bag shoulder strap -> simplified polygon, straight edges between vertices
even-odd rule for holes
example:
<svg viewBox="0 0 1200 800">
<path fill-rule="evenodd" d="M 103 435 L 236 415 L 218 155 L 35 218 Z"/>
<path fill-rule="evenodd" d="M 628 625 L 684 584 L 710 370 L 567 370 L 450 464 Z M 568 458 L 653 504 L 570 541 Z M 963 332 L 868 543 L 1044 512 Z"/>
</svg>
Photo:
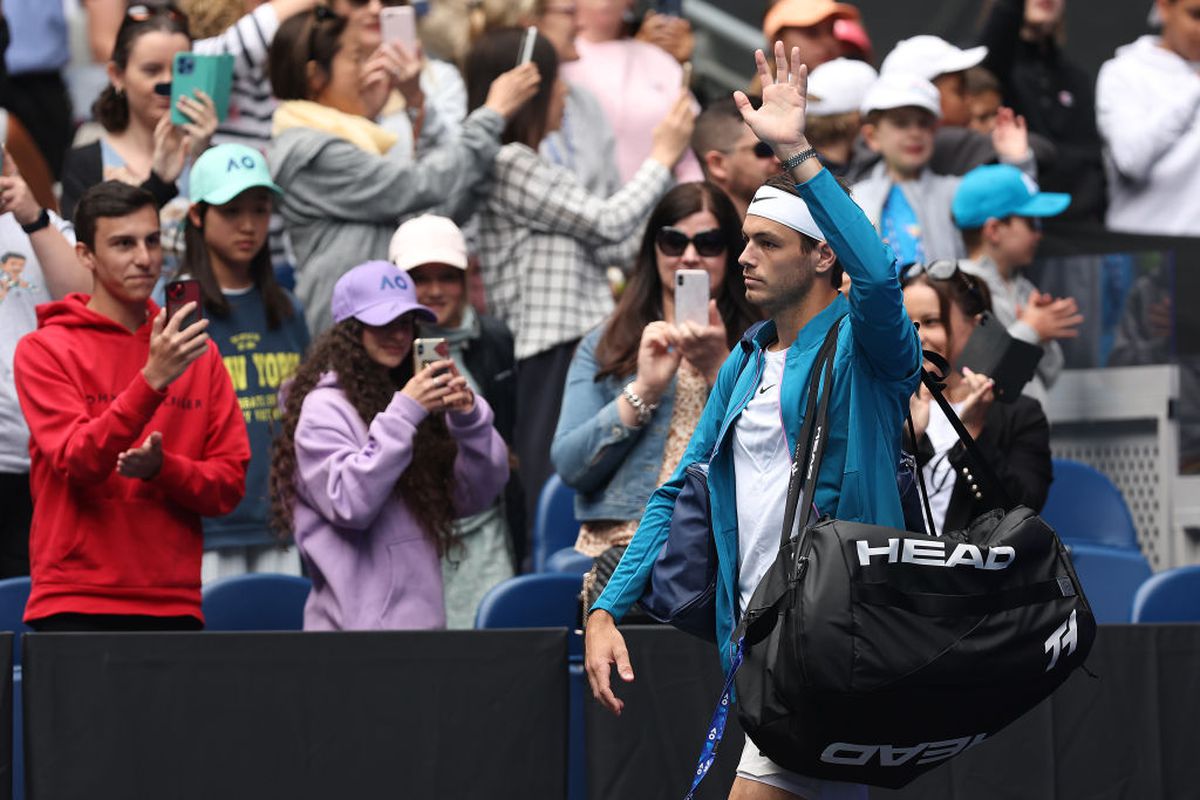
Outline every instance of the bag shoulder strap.
<svg viewBox="0 0 1200 800">
<path fill-rule="evenodd" d="M 988 482 L 1006 511 L 1016 507 L 998 477 L 955 411 L 943 394 L 944 380 L 950 369 L 948 362 L 941 355 L 925 350 L 924 358 L 942 372 L 936 375 L 922 368 L 922 380 L 941 409 L 965 448 L 968 456 L 977 472 Z"/>
</svg>

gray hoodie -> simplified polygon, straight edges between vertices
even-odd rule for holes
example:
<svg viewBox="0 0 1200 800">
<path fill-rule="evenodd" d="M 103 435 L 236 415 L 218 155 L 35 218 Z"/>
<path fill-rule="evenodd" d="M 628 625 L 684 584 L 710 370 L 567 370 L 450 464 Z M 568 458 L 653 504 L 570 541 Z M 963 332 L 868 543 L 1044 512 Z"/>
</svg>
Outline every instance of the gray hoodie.
<svg viewBox="0 0 1200 800">
<path fill-rule="evenodd" d="M 390 240 L 402 216 L 431 211 L 463 221 L 472 212 L 476 187 L 489 176 L 505 121 L 498 113 L 481 107 L 466 118 L 460 137 L 415 162 L 367 153 L 345 140 L 311 128 L 288 129 L 274 139 L 267 155 L 273 178 L 283 191 L 281 210 L 296 258 L 296 295 L 304 305 L 309 329 L 314 337 L 332 325 L 330 306 L 334 283 L 349 269 L 368 260 L 386 259 Z"/>
</svg>

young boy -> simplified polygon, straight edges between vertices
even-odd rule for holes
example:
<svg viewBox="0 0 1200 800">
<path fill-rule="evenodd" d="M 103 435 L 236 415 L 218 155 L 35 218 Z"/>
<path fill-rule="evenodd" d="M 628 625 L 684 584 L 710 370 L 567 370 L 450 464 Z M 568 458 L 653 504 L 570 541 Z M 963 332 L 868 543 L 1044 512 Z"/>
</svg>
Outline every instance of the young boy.
<svg viewBox="0 0 1200 800">
<path fill-rule="evenodd" d="M 1003 101 L 1001 84 L 995 76 L 984 67 L 974 67 L 965 72 L 965 88 L 970 119 L 968 124 L 969 128 L 983 135 L 990 136 L 995 127 L 995 122 Z"/>
<path fill-rule="evenodd" d="M 77 256 L 93 277 L 92 295 L 75 294 L 38 308 L 39 329 L 20 340 L 13 360 L 18 394 L 30 428 L 31 480 L 34 508 L 30 538 L 32 589 L 24 620 L 39 631 L 199 629 L 202 625 L 200 598 L 201 517 L 229 513 L 242 498 L 249 450 L 245 425 L 225 366 L 205 331 L 207 321 L 185 323 L 195 304 L 186 305 L 170 319 L 149 298 L 162 269 L 163 253 L 155 198 L 140 188 L 109 180 L 86 191 L 76 207 Z"/>
<path fill-rule="evenodd" d="M 962 239 L 951 218 L 949 209 L 961 177 L 934 174 L 928 167 L 934 150 L 934 137 L 942 107 L 938 90 L 930 81 L 912 74 L 884 73 L 868 92 L 861 109 L 866 118 L 862 133 L 868 146 L 882 157 L 865 179 L 854 185 L 854 196 L 896 254 L 899 265 L 963 257 L 966 253 Z M 992 141 L 1002 161 L 1021 164 L 1032 173 L 1036 170 L 1030 155 L 1024 123 L 1009 111 L 999 113 Z"/>
<path fill-rule="evenodd" d="M 1044 402 L 1046 390 L 1054 383 L 1063 366 L 1063 353 L 1056 340 L 1075 336 L 1077 327 L 1083 319 L 1073 298 L 1055 298 L 1039 293 L 1034 284 L 1021 274 L 1021 270 L 1033 261 L 1041 236 L 1041 219 L 1061 214 L 1070 205 L 1071 195 L 1039 192 L 1038 185 L 1014 167 L 1007 165 L 988 165 L 974 169 L 964 177 L 954 197 L 952 208 L 955 222 L 962 231 L 970 260 L 959 262 L 962 269 L 983 279 L 989 286 L 995 316 L 1014 337 L 1043 347 L 1045 352 L 1034 378 L 1026 387 L 1025 393 Z"/>
<path fill-rule="evenodd" d="M 876 71 L 867 63 L 846 58 L 839 58 L 821 65 L 810 72 L 808 85 L 807 134 L 809 141 L 818 152 L 822 164 L 839 178 L 854 176 L 855 144 L 861 129 L 860 108 L 868 90 L 878 78 Z"/>
</svg>

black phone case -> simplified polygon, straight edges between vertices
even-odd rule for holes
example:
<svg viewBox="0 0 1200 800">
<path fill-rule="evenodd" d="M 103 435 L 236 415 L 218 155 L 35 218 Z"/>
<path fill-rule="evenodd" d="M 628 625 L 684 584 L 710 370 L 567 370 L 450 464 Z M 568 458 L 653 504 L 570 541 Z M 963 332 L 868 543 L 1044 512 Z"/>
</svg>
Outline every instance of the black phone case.
<svg viewBox="0 0 1200 800">
<path fill-rule="evenodd" d="M 980 322 L 967 341 L 955 367 L 960 370 L 965 367 L 988 376 L 994 381 L 996 400 L 1012 404 L 1021 394 L 1024 386 L 1033 376 L 1044 351 L 1042 347 L 1012 337 L 1001 323 L 993 315 L 985 312 Z"/>
</svg>

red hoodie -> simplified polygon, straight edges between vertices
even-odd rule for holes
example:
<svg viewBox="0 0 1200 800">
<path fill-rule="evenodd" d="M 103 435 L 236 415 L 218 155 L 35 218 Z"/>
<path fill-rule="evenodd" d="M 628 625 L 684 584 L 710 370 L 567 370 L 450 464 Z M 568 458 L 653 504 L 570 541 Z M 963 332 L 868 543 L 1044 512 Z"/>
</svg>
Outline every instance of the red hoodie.
<svg viewBox="0 0 1200 800">
<path fill-rule="evenodd" d="M 26 622 L 63 612 L 202 617 L 200 600 L 201 516 L 217 516 L 231 512 L 243 496 L 245 472 L 250 453 L 244 421 L 229 376 L 214 344 L 162 393 L 152 389 L 140 373 L 148 358 L 151 321 L 159 308 L 148 300 L 147 321 L 133 334 L 113 320 L 87 308 L 88 295 L 72 294 L 63 300 L 37 307 L 39 329 L 20 340 L 14 358 L 15 385 L 30 429 L 31 481 L 34 509 L 30 538 L 32 589 L 25 613 Z M 154 431 L 162 432 L 163 462 L 159 475 L 148 481 L 123 477 L 115 471 L 119 453 L 142 443 Z"/>
</svg>

